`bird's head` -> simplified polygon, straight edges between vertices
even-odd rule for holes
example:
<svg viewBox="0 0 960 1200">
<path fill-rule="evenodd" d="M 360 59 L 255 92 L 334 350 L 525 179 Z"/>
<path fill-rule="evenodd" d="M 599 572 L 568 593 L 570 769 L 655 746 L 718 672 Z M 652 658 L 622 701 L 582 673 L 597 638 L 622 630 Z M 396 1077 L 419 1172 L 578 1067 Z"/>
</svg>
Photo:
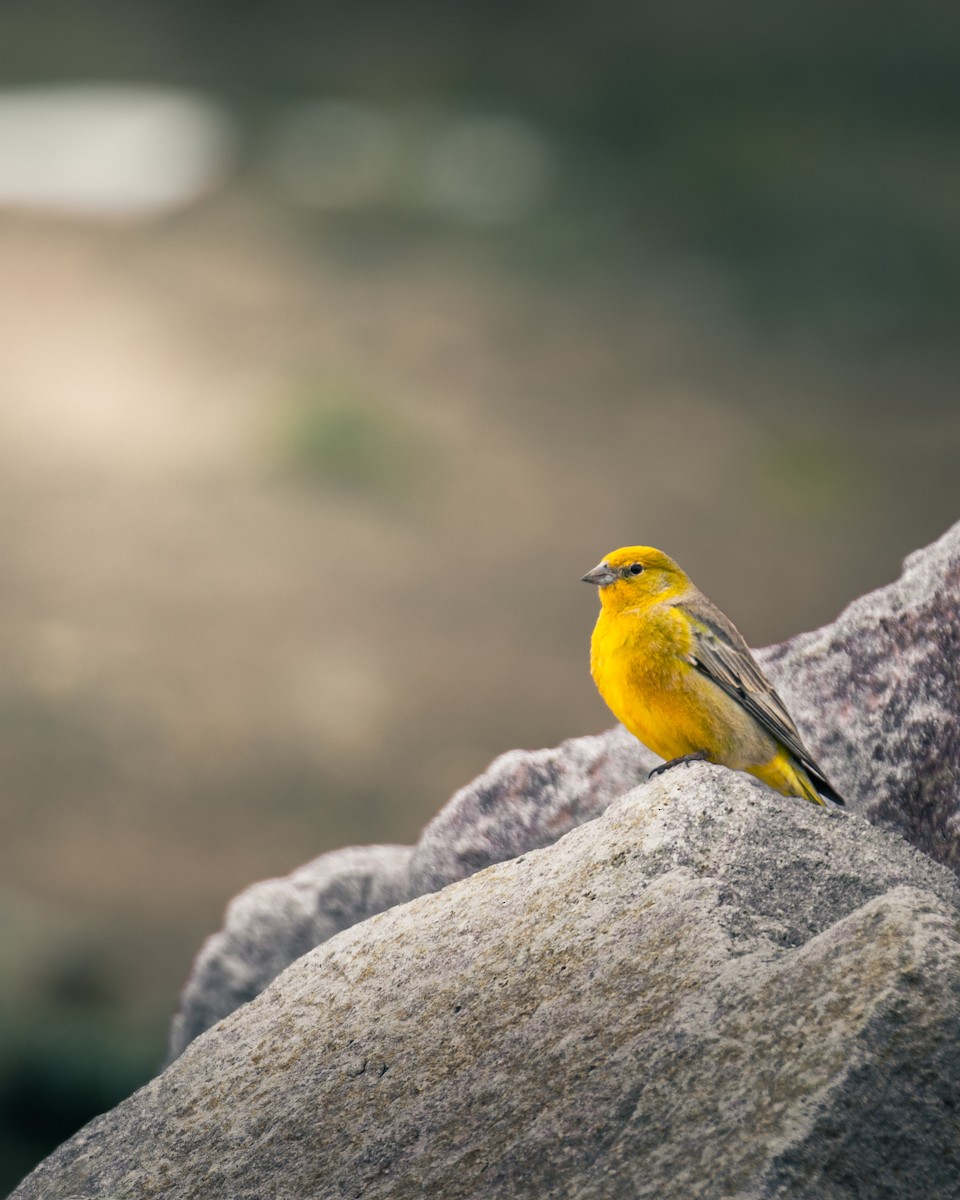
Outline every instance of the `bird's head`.
<svg viewBox="0 0 960 1200">
<path fill-rule="evenodd" d="M 679 566 L 663 552 L 649 546 L 633 546 L 619 549 L 605 556 L 598 565 L 581 578 L 599 588 L 601 601 L 605 608 L 622 609 L 640 605 L 649 600 L 656 601 L 665 598 L 667 593 L 680 594 L 690 586 L 689 580 Z"/>
</svg>

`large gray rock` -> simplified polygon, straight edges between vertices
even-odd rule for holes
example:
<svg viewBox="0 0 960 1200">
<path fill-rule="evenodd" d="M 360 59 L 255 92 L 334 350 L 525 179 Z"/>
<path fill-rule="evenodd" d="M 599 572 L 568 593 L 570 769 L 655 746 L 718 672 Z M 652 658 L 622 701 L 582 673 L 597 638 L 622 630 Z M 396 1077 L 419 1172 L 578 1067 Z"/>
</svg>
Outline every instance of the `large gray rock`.
<svg viewBox="0 0 960 1200">
<path fill-rule="evenodd" d="M 478 779 L 458 792 L 423 832 L 416 847 L 367 847 L 326 853 L 287 877 L 255 884 L 229 904 L 223 929 L 207 939 L 196 959 L 170 1030 L 169 1058 L 175 1058 L 194 1037 L 258 993 L 287 965 L 337 932 L 401 901 L 438 889 L 480 869 L 550 843 L 579 824 L 598 815 L 613 800 L 643 780 L 658 760 L 621 727 L 597 736 L 579 738 L 552 749 L 531 752 L 515 750 L 501 756 Z"/>
<path fill-rule="evenodd" d="M 960 522 L 934 544 L 907 557 L 901 579 L 852 603 L 832 625 L 794 638 L 759 655 L 815 753 L 821 754 L 838 786 L 868 820 L 896 830 L 930 856 L 956 870 L 960 869 Z"/>
<path fill-rule="evenodd" d="M 228 905 L 224 929 L 207 940 L 196 958 L 177 1013 L 173 1019 L 170 1036 L 171 1055 L 178 1053 L 197 1035 L 242 1004 L 257 996 L 287 965 L 345 928 L 418 894 L 410 888 L 408 867 L 413 848 L 402 846 L 353 847 L 326 854 L 284 878 L 264 881 L 245 890 Z"/>
<path fill-rule="evenodd" d="M 165 1073 L 64 1145 L 19 1187 L 15 1200 L 164 1197 L 169 1200 L 472 1197 L 556 1197 L 761 1200 L 768 1197 L 953 1200 L 960 1194 L 960 895 L 956 877 L 891 834 L 849 815 L 778 797 L 743 775 L 698 763 L 658 777 L 557 842 L 356 924 L 298 960 L 259 996 L 197 1039 Z"/>
<path fill-rule="evenodd" d="M 857 813 L 897 831 L 932 857 L 957 869 L 960 864 L 960 523 L 936 543 L 908 558 L 902 579 L 851 604 L 833 625 L 757 653 L 794 715 L 808 743 Z M 657 760 L 621 727 L 602 735 L 572 740 L 552 750 L 511 752 L 498 759 L 485 774 L 459 792 L 427 827 L 413 850 L 394 847 L 326 854 L 286 879 L 256 885 L 229 907 L 224 929 L 209 940 L 197 958 L 171 1031 L 170 1056 L 180 1053 L 193 1037 L 264 988 L 283 967 L 328 936 L 399 901 L 437 889 L 485 867 L 552 842 L 578 824 L 596 817 L 616 798 L 643 779 Z"/>
</svg>

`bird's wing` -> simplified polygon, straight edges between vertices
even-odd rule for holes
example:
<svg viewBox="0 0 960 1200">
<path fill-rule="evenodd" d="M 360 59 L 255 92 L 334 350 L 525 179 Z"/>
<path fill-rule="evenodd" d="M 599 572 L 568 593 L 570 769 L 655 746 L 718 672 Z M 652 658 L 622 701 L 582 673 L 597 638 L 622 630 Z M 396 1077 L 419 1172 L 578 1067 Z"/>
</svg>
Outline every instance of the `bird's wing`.
<svg viewBox="0 0 960 1200">
<path fill-rule="evenodd" d="M 742 636 L 730 620 L 701 594 L 677 606 L 690 619 L 693 638 L 691 664 L 741 705 L 774 739 L 788 750 L 807 772 L 819 790 L 840 804 L 844 803 L 802 741 L 798 731 L 783 702 L 759 668 Z"/>
</svg>

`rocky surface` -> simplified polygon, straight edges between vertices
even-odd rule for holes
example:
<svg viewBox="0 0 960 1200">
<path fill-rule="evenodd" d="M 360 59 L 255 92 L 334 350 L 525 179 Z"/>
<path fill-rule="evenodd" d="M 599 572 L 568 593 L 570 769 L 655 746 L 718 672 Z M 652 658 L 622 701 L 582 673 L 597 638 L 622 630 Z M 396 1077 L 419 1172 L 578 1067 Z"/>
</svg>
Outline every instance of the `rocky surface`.
<svg viewBox="0 0 960 1200">
<path fill-rule="evenodd" d="M 418 894 L 410 889 L 408 867 L 413 848 L 402 846 L 353 847 L 326 854 L 285 877 L 257 883 L 233 900 L 226 911 L 224 929 L 206 941 L 195 961 L 179 1011 L 173 1020 L 170 1038 L 171 1052 L 178 1053 L 198 1034 L 256 995 L 291 962 L 347 927 Z"/>
<path fill-rule="evenodd" d="M 176 1057 L 195 1036 L 260 992 L 284 967 L 335 933 L 401 901 L 436 890 L 492 864 L 551 843 L 576 826 L 599 815 L 611 801 L 644 780 L 658 760 L 621 727 L 604 734 L 571 740 L 556 748 L 532 752 L 518 750 L 502 755 L 477 780 L 460 790 L 425 829 L 415 847 L 367 847 L 324 854 L 286 878 L 257 883 L 235 899 L 228 908 L 223 929 L 208 939 L 196 959 L 171 1028 L 169 1056 Z"/>
<path fill-rule="evenodd" d="M 833 624 L 790 640 L 759 655 L 813 749 L 828 764 L 838 786 L 869 821 L 897 830 L 911 843 L 954 870 L 960 869 L 960 522 L 934 544 L 909 556 L 899 580 L 850 604 Z"/>
<path fill-rule="evenodd" d="M 556 1197 L 763 1200 L 768 1197 L 946 1200 L 960 1194 L 960 894 L 956 877 L 895 835 L 851 815 L 781 798 L 740 774 L 696 763 L 655 778 L 548 848 L 521 855 L 353 926 L 299 959 L 261 994 L 194 1041 L 165 1073 L 57 1150 L 15 1193 L 16 1200 L 246 1198 Z"/>
<path fill-rule="evenodd" d="M 900 833 L 926 853 L 956 869 L 960 858 L 960 523 L 937 542 L 907 559 L 902 579 L 851 604 L 832 625 L 757 653 L 795 716 L 806 740 L 855 811 Z M 171 1035 L 171 1056 L 180 1053 L 193 1037 L 263 989 L 285 965 L 332 934 L 403 899 L 433 891 L 489 865 L 551 843 L 578 824 L 598 816 L 608 804 L 644 778 L 657 760 L 620 727 L 602 735 L 573 739 L 552 750 L 508 752 L 475 781 L 460 791 L 426 828 L 415 848 L 386 847 L 326 854 L 287 878 L 256 885 L 230 905 L 223 930 L 208 940 L 187 983 Z"/>
</svg>

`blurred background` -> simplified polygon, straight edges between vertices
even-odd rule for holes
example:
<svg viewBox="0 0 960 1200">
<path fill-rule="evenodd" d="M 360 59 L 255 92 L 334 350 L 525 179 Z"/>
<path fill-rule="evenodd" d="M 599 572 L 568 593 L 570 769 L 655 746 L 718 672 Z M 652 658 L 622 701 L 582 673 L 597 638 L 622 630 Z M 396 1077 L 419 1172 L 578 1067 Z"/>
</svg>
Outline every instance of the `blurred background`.
<svg viewBox="0 0 960 1200">
<path fill-rule="evenodd" d="M 346 843 L 412 840 L 445 800 L 500 752 L 600 730 L 612 723 L 588 679 L 587 651 L 597 600 L 578 578 L 616 545 L 645 541 L 669 550 L 758 646 L 831 620 L 847 601 L 897 576 L 901 559 L 960 519 L 960 7 L 946 3 L 667 4 L 365 3 L 7 0 L 0 36 L 0 1191 L 91 1116 L 119 1101 L 158 1068 L 170 1015 L 193 954 L 239 889 Z"/>
</svg>

